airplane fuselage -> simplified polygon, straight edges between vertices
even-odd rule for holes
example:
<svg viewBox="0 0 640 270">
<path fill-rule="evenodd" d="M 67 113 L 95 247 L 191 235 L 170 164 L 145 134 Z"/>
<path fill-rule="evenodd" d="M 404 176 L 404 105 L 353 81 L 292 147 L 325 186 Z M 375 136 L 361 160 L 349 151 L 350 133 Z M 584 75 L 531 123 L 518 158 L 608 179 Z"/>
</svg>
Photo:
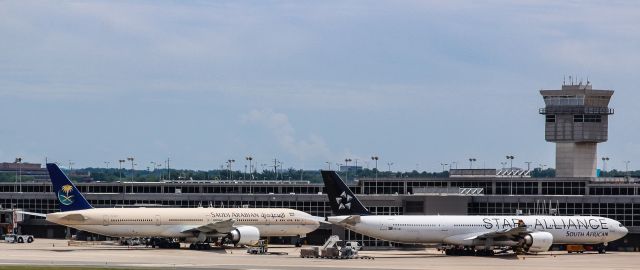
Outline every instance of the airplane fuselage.
<svg viewBox="0 0 640 270">
<path fill-rule="evenodd" d="M 193 233 L 185 231 L 195 227 L 231 219 L 235 220 L 234 227 L 250 226 L 257 228 L 262 236 L 303 236 L 319 227 L 319 223 L 309 214 L 291 209 L 269 208 L 95 208 L 91 209 L 62 212 L 47 214 L 46 219 L 51 222 L 81 230 L 113 237 L 194 237 Z"/>
<path fill-rule="evenodd" d="M 425 216 L 387 216 L 374 215 L 370 216 L 361 216 L 357 219 L 350 222 L 339 223 L 345 216 L 328 217 L 329 222 L 342 225 L 351 230 L 369 236 L 389 241 L 405 243 L 419 243 L 469 245 L 480 245 L 485 244 L 482 239 L 473 239 L 475 235 L 512 229 L 518 226 L 518 222 L 522 220 L 529 231 L 550 232 L 553 236 L 553 244 L 593 244 L 609 242 L 620 238 L 627 234 L 627 229 L 617 221 L 607 218 L 592 216 L 448 216 L 444 215 L 440 216 L 431 215 Z M 512 241 L 505 239 L 494 239 L 496 245 L 513 245 Z"/>
</svg>

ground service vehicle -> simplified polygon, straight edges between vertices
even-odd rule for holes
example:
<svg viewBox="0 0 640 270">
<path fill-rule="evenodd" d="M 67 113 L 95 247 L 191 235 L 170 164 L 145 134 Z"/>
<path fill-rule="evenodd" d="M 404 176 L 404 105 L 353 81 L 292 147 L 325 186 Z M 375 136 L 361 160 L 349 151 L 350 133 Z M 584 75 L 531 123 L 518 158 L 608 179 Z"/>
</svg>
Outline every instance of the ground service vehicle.
<svg viewBox="0 0 640 270">
<path fill-rule="evenodd" d="M 31 235 L 30 235 L 8 234 L 6 235 L 5 236 L 5 241 L 8 243 L 31 243 L 34 241 L 34 237 Z"/>
<path fill-rule="evenodd" d="M 309 248 L 301 249 L 300 253 L 300 257 L 305 258 L 317 258 L 340 259 L 372 258 L 370 257 L 363 257 L 358 255 L 358 251 L 362 248 L 358 243 L 354 241 L 346 242 L 343 247 L 338 244 L 342 242 L 337 235 L 332 235 L 324 244 L 323 246 L 319 246 Z"/>
</svg>

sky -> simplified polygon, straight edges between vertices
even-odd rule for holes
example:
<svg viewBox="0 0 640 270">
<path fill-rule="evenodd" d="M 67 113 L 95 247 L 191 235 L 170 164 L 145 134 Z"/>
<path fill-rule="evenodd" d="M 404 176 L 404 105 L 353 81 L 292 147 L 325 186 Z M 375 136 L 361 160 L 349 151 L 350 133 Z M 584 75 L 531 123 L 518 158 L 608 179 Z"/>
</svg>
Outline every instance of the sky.
<svg viewBox="0 0 640 270">
<path fill-rule="evenodd" d="M 373 168 L 371 156 L 379 156 L 378 168 L 397 170 L 441 171 L 443 162 L 468 169 L 470 157 L 478 159 L 473 167 L 497 168 L 507 155 L 515 155 L 514 166 L 525 167 L 525 161 L 553 166 L 555 147 L 544 140 L 544 120 L 537 109 L 544 106 L 539 89 L 558 89 L 567 75 L 591 81 L 595 88 L 616 90 L 610 106 L 617 112 L 610 118 L 609 141 L 599 145 L 598 155 L 610 157 L 607 169 L 624 169 L 624 160 L 634 169 L 640 165 L 638 86 L 640 63 L 640 3 L 636 1 L 27 1 L 0 1 L 0 161 L 12 162 L 18 156 L 29 162 L 56 161 L 78 167 L 117 166 L 117 160 L 132 156 L 140 169 L 170 158 L 173 168 L 218 169 L 229 159 L 235 159 L 234 170 L 246 165 L 245 156 L 252 156 L 256 164 L 272 164 L 275 157 L 286 166 L 314 170 L 357 158 L 360 165 Z"/>
</svg>

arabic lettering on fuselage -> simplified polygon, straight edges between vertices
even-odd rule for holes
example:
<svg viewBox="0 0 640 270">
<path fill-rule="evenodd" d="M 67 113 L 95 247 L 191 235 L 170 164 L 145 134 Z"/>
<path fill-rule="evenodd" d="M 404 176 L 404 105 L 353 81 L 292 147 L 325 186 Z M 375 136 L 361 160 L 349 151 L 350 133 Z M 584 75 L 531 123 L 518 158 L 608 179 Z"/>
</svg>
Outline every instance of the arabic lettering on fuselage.
<svg viewBox="0 0 640 270">
<path fill-rule="evenodd" d="M 595 218 L 536 218 L 534 224 L 525 224 L 534 229 L 550 230 L 557 229 L 555 230 L 566 229 L 608 229 L 607 219 L 601 218 L 599 219 Z M 516 218 L 509 219 L 505 218 L 483 218 L 484 227 L 488 229 L 504 229 L 517 227 L 520 219 Z"/>
<path fill-rule="evenodd" d="M 246 212 L 230 212 L 232 213 L 224 212 L 212 212 L 209 214 L 213 217 L 222 218 L 283 218 L 285 217 L 285 213 L 268 213 Z"/>
</svg>

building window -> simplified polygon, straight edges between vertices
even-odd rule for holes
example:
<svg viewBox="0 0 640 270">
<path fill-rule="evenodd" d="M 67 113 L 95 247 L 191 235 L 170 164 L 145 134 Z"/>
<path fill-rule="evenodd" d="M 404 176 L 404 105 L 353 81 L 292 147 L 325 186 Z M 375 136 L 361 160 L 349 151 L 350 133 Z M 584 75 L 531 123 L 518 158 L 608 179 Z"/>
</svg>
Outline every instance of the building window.
<svg viewBox="0 0 640 270">
<path fill-rule="evenodd" d="M 601 122 L 602 116 L 600 115 L 574 115 L 574 122 Z"/>
<path fill-rule="evenodd" d="M 601 122 L 601 115 L 584 115 L 584 122 Z"/>
<path fill-rule="evenodd" d="M 554 115 L 546 115 L 546 122 L 548 123 L 552 123 L 556 122 L 556 116 Z"/>
</svg>

